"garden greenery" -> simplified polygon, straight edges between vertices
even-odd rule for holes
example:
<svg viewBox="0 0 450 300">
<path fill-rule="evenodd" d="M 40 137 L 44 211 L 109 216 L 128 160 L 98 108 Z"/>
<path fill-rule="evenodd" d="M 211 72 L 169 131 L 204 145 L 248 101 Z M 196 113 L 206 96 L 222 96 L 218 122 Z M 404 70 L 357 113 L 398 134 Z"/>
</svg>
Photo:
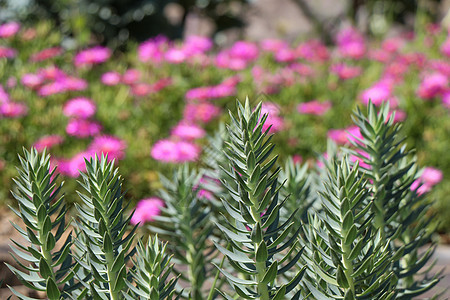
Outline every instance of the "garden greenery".
<svg viewBox="0 0 450 300">
<path fill-rule="evenodd" d="M 363 137 L 354 139 L 354 149 L 341 149 L 329 157 L 320 171 L 301 166 L 289 159 L 284 170 L 277 164 L 278 157 L 272 153 L 276 147 L 271 141 L 270 128 L 263 129 L 268 114 L 261 114 L 261 104 L 252 110 L 248 98 L 244 105 L 238 102 L 236 115 L 230 113 L 231 121 L 222 139 L 214 138 L 206 166 L 215 167 L 195 170 L 185 165 L 176 170 L 172 179 L 161 177 L 160 197 L 166 202 L 162 212 L 147 228 L 168 242 L 162 245 L 157 236 L 136 239 L 137 226 L 131 226 L 122 188 L 122 178 L 112 162 L 105 157 L 86 160 L 86 172 L 81 174 L 83 193 L 78 193 L 82 201 L 76 207 L 78 213 L 73 222 L 66 224 L 67 210 L 59 193 L 62 186 L 50 165 L 50 155 L 25 150 L 13 195 L 18 200 L 18 209 L 12 209 L 23 221 L 25 227 L 14 226 L 25 239 L 25 244 L 14 242 L 12 254 L 21 268 L 9 267 L 25 286 L 45 293 L 48 299 L 214 299 L 220 297 L 227 299 L 411 299 L 432 289 L 440 279 L 440 274 L 429 274 L 429 264 L 435 245 L 428 245 L 433 231 L 432 216 L 426 213 L 431 203 L 414 183 L 420 174 L 411 149 L 407 150 L 400 129 L 385 103 L 378 109 L 370 102 L 366 112 L 355 110 L 354 119 Z M 207 200 L 199 191 L 211 190 L 218 199 Z M 22 299 L 33 299 L 22 295 L 11 287 L 12 292 Z M 214 153 L 214 146 L 223 145 L 222 151 Z"/>
</svg>

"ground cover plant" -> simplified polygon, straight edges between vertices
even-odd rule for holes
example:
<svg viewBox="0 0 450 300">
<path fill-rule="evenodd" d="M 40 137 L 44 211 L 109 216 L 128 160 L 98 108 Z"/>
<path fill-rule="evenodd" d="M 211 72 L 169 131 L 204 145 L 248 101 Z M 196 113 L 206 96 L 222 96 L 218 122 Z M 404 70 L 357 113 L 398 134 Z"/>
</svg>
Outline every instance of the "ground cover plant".
<svg viewBox="0 0 450 300">
<path fill-rule="evenodd" d="M 104 156 L 86 160 L 86 171 L 80 173 L 81 200 L 70 231 L 61 245 L 56 246 L 66 228 L 65 220 L 66 210 L 55 170 L 50 164 L 50 156 L 33 148 L 20 157 L 19 175 L 14 181 L 18 192 L 13 194 L 19 205 L 15 213 L 23 220 L 25 227 L 14 225 L 27 243 L 11 245 L 13 255 L 24 270 L 9 267 L 26 286 L 45 293 L 48 299 L 216 299 L 389 299 L 411 299 L 433 289 L 441 275 L 429 273 L 429 263 L 435 244 L 425 246 L 426 251 L 418 250 L 431 240 L 433 216 L 426 214 L 431 203 L 420 190 L 423 184 L 415 184 L 420 176 L 414 155 L 405 150 L 404 138 L 387 103 L 382 104 L 379 110 L 369 101 L 367 111 L 355 110 L 354 120 L 362 135 L 354 141 L 357 150 L 348 148 L 330 149 L 330 156 L 314 171 L 309 171 L 290 160 L 284 173 L 277 164 L 276 145 L 272 143 L 270 128 L 264 128 L 269 114 L 262 114 L 262 105 L 252 108 L 248 99 L 244 105 L 237 101 L 237 114 L 230 113 L 230 121 L 222 138 L 222 148 L 211 156 L 206 168 L 190 169 L 186 164 L 175 170 L 172 181 L 164 177 L 165 187 L 159 190 L 167 204 L 157 222 L 147 228 L 169 238 L 168 244 L 161 245 L 157 237 L 140 236 L 136 245 L 137 225 L 129 225 L 134 213 L 128 213 L 122 189 L 123 180 L 113 162 Z M 209 191 L 220 196 L 220 202 L 207 200 L 205 196 Z M 289 194 L 293 189 L 293 182 L 297 182 L 297 193 Z M 350 158 L 353 152 L 358 154 L 356 161 Z M 12 289 L 21 299 L 29 299 Z M 220 169 L 208 168 L 215 163 Z M 296 203 L 297 209 L 287 209 Z"/>
<path fill-rule="evenodd" d="M 32 28 L 25 28 L 16 22 L 1 25 L 0 70 L 1 93 L 0 154 L 1 183 L 0 198 L 3 203 L 11 203 L 9 193 L 18 160 L 15 155 L 21 148 L 34 146 L 41 152 L 45 147 L 52 156 L 52 165 L 58 165 L 58 171 L 65 180 L 67 190 L 75 190 L 79 170 L 85 170 L 84 158 L 103 153 L 114 159 L 126 177 L 127 201 L 149 200 L 162 185 L 157 172 L 162 172 L 167 176 L 182 163 L 188 162 L 198 166 L 206 154 L 207 134 L 212 134 L 227 117 L 226 112 L 235 97 L 243 98 L 248 93 L 263 102 L 262 110 L 270 113 L 266 122 L 277 135 L 273 139 L 283 146 L 279 158 L 284 161 L 291 155 L 295 161 L 303 160 L 310 168 L 319 162 L 317 157 L 326 151 L 328 138 L 340 145 L 348 144 L 349 133 L 360 136 L 348 117 L 356 105 L 367 104 L 370 99 L 377 105 L 386 100 L 396 112 L 396 122 L 402 120 L 408 143 L 416 147 L 418 162 L 428 167 L 418 182 L 422 183 L 420 191 L 426 191 L 447 177 L 450 161 L 447 151 L 450 122 L 448 116 L 449 39 L 446 31 L 436 25 L 428 25 L 414 33 L 407 33 L 382 40 L 368 40 L 353 27 L 342 28 L 335 38 L 335 46 L 329 47 L 316 40 L 301 40 L 294 42 L 272 39 L 259 42 L 239 41 L 223 49 L 214 48 L 213 42 L 208 38 L 192 36 L 181 42 L 172 42 L 163 37 L 154 38 L 139 45 L 129 45 L 128 51 L 121 53 L 91 44 L 75 45 L 62 43 L 60 34 L 53 30 L 52 24 L 43 22 Z M 435 207 L 442 220 L 441 231 L 450 228 L 447 216 L 450 206 L 446 197 L 450 185 L 443 183 L 431 191 L 437 200 Z M 70 203 L 79 201 L 73 192 L 66 199 Z"/>
</svg>

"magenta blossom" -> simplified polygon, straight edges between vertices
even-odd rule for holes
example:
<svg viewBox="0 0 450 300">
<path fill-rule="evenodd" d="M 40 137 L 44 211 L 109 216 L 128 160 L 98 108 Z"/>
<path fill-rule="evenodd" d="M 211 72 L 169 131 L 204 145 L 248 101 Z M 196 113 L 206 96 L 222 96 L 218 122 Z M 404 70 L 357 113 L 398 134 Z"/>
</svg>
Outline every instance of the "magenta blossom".
<svg viewBox="0 0 450 300">
<path fill-rule="evenodd" d="M 184 52 L 190 55 L 195 55 L 204 53 L 212 48 L 213 44 L 212 40 L 210 38 L 201 36 L 197 36 L 193 35 L 186 38 L 184 45 Z"/>
<path fill-rule="evenodd" d="M 39 88 L 38 93 L 40 96 L 44 97 L 60 93 L 64 92 L 66 89 L 65 90 L 65 86 L 62 82 L 56 81 L 44 85 Z"/>
<path fill-rule="evenodd" d="M 441 53 L 448 57 L 450 57 L 450 34 L 441 46 L 440 51 L 441 49 Z"/>
<path fill-rule="evenodd" d="M 313 100 L 313 101 L 302 103 L 297 106 L 297 109 L 299 113 L 303 114 L 322 115 L 326 113 L 331 107 L 332 105 L 330 101 L 320 102 L 317 100 Z"/>
<path fill-rule="evenodd" d="M 184 141 L 160 140 L 153 146 L 151 152 L 151 156 L 155 159 L 164 162 L 179 163 L 184 162 L 193 161 L 197 160 L 200 154 L 200 148 L 196 145 L 190 142 Z"/>
<path fill-rule="evenodd" d="M 6 102 L 0 105 L 0 116 L 11 118 L 21 117 L 27 114 L 28 109 L 26 105 L 22 103 L 12 102 Z"/>
<path fill-rule="evenodd" d="M 163 37 L 159 37 L 148 40 L 139 45 L 138 50 L 138 56 L 140 61 L 145 62 L 149 62 L 158 63 L 162 61 L 164 57 L 164 49 L 167 43 L 167 38 Z"/>
<path fill-rule="evenodd" d="M 62 174 L 73 178 L 77 178 L 80 174 L 80 172 L 85 172 L 86 168 L 85 159 L 89 160 L 90 159 L 94 156 L 94 153 L 90 151 L 84 151 L 78 153 L 71 158 L 67 160 L 68 159 L 61 159 L 56 162 L 58 166 L 58 171 Z"/>
<path fill-rule="evenodd" d="M 365 41 L 363 35 L 354 28 L 349 27 L 340 31 L 337 36 L 336 40 L 338 48 L 339 53 L 344 57 L 356 59 L 362 59 L 366 52 L 366 48 Z"/>
<path fill-rule="evenodd" d="M 331 66 L 330 71 L 338 76 L 340 79 L 345 80 L 357 77 L 361 75 L 362 71 L 361 67 L 356 66 L 352 66 L 342 63 L 338 63 L 340 64 L 335 64 Z"/>
<path fill-rule="evenodd" d="M 417 194 L 421 195 L 430 191 L 434 185 L 435 185 L 442 181 L 443 177 L 443 174 L 441 170 L 431 167 L 426 167 L 423 171 L 419 178 L 414 181 L 411 186 L 410 189 L 417 192 Z"/>
<path fill-rule="evenodd" d="M 446 76 L 440 73 L 434 73 L 430 75 L 425 77 L 422 81 L 419 87 L 417 92 L 418 96 L 423 99 L 427 100 L 431 99 L 444 92 L 448 87 L 449 82 Z"/>
<path fill-rule="evenodd" d="M 42 84 L 44 80 L 43 79 L 39 74 L 27 73 L 28 74 L 24 74 L 21 79 L 21 83 L 25 86 L 29 88 L 34 89 L 38 87 Z"/>
<path fill-rule="evenodd" d="M 74 58 L 74 63 L 77 67 L 102 63 L 109 59 L 111 55 L 111 50 L 107 48 L 99 46 L 97 46 L 92 48 L 84 50 L 78 53 Z"/>
<path fill-rule="evenodd" d="M 123 159 L 125 155 L 126 143 L 122 140 L 116 137 L 112 136 L 96 136 L 88 148 L 91 151 L 96 153 L 99 158 L 102 154 L 107 155 L 109 160 L 115 159 L 119 159 L 117 160 Z"/>
<path fill-rule="evenodd" d="M 272 115 L 269 114 L 262 128 L 263 131 L 266 131 L 271 125 L 269 132 L 270 133 L 274 133 L 280 131 L 284 128 L 284 120 L 280 116 Z"/>
<path fill-rule="evenodd" d="M 94 102 L 90 99 L 82 97 L 77 97 L 79 98 L 74 98 L 66 102 L 66 103 L 63 108 L 63 114 L 68 117 L 74 117 L 84 119 L 90 118 L 91 117 L 95 114 L 96 110 L 96 106 Z"/>
<path fill-rule="evenodd" d="M 17 52 L 15 49 L 3 46 L 0 46 L 0 58 L 14 58 L 16 56 Z"/>
<path fill-rule="evenodd" d="M 350 126 L 350 127 L 342 129 L 330 129 L 328 132 L 328 138 L 329 138 L 339 145 L 350 144 L 350 141 L 353 141 L 358 142 L 357 139 L 363 139 L 358 127 L 356 126 Z"/>
<path fill-rule="evenodd" d="M 174 162 L 176 161 L 178 157 L 178 153 L 176 147 L 176 142 L 171 140 L 167 140 L 163 139 L 164 140 L 160 140 L 154 144 L 151 150 L 151 156 L 156 160 L 164 162 Z"/>
<path fill-rule="evenodd" d="M 73 77 L 67 76 L 69 77 L 63 77 L 58 80 L 64 87 L 63 91 L 79 91 L 84 90 L 88 87 L 88 83 L 86 80 L 79 78 Z"/>
<path fill-rule="evenodd" d="M 220 115 L 220 108 L 212 104 L 205 102 L 201 102 L 199 103 L 189 103 L 185 106 L 183 115 L 186 120 L 190 122 L 200 122 L 207 123 L 215 118 Z"/>
<path fill-rule="evenodd" d="M 130 221 L 131 224 L 136 225 L 142 226 L 146 222 L 153 221 L 155 216 L 161 215 L 161 208 L 164 207 L 164 203 L 161 199 L 154 197 L 150 198 L 142 199 L 137 203 L 136 208 L 132 217 Z"/>
<path fill-rule="evenodd" d="M 132 94 L 136 96 L 143 97 L 149 95 L 153 90 L 152 85 L 151 85 L 147 83 L 136 83 L 131 86 L 131 94 Z"/>
<path fill-rule="evenodd" d="M 229 52 L 230 56 L 234 58 L 242 59 L 246 61 L 250 61 L 254 60 L 258 57 L 259 53 L 258 47 L 254 44 L 250 42 L 244 41 L 238 41 L 230 48 Z"/>
<path fill-rule="evenodd" d="M 34 149 L 35 147 L 37 151 L 41 152 L 46 148 L 47 150 L 53 147 L 53 146 L 61 144 L 64 140 L 64 138 L 62 136 L 58 135 L 46 135 L 48 136 L 44 136 L 37 140 L 33 145 Z"/>
<path fill-rule="evenodd" d="M 14 36 L 20 29 L 20 24 L 16 22 L 10 22 L 0 25 L 0 38 L 6 38 Z"/>
<path fill-rule="evenodd" d="M 123 74 L 122 78 L 122 82 L 125 84 L 129 84 L 128 85 L 136 83 L 140 80 L 141 76 L 141 72 L 139 70 L 135 69 L 129 69 Z"/>
<path fill-rule="evenodd" d="M 287 42 L 279 39 L 264 39 L 266 40 L 262 40 L 260 43 L 261 48 L 265 51 L 276 53 L 281 50 L 288 47 L 288 46 Z"/>
<path fill-rule="evenodd" d="M 102 126 L 97 122 L 85 119 L 71 119 L 66 127 L 66 131 L 69 135 L 81 138 L 98 135 L 102 129 Z"/>
<path fill-rule="evenodd" d="M 197 160 L 200 154 L 201 150 L 198 146 L 190 142 L 186 141 L 179 141 L 177 142 L 176 142 L 175 146 L 177 150 L 177 157 L 176 162 L 180 163 L 187 162 L 192 162 Z"/>
<path fill-rule="evenodd" d="M 172 49 L 167 50 L 165 53 L 164 57 L 166 61 L 170 63 L 175 64 L 183 63 L 188 57 L 188 56 L 184 50 L 182 49 L 170 48 Z"/>
<path fill-rule="evenodd" d="M 369 103 L 369 99 L 375 105 L 380 105 L 384 102 L 389 100 L 392 97 L 391 90 L 390 86 L 386 84 L 380 82 L 365 90 L 363 92 L 361 96 L 363 103 L 367 105 Z"/>
<path fill-rule="evenodd" d="M 62 48 L 58 47 L 51 47 L 53 48 L 48 48 L 36 53 L 32 54 L 30 58 L 30 61 L 34 62 L 38 62 L 42 61 L 61 55 L 63 52 Z"/>
<path fill-rule="evenodd" d="M 120 84 L 121 76 L 118 72 L 111 71 L 103 74 L 102 74 L 101 78 L 101 82 L 106 85 L 111 86 L 117 85 L 119 82 Z"/>
<path fill-rule="evenodd" d="M 181 139 L 192 140 L 198 139 L 204 137 L 206 134 L 205 130 L 199 126 L 185 121 L 181 121 L 172 129 L 171 134 L 174 136 L 181 138 Z"/>
</svg>

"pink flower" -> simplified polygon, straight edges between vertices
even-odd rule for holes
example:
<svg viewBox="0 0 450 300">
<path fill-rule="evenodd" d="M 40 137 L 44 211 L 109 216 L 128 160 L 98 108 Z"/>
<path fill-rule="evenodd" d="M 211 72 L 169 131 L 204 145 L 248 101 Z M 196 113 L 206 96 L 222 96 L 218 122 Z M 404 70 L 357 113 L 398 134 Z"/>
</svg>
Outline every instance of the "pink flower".
<svg viewBox="0 0 450 300">
<path fill-rule="evenodd" d="M 254 44 L 250 42 L 244 41 L 238 41 L 230 48 L 229 53 L 233 58 L 237 58 L 242 59 L 247 61 L 251 61 L 256 59 L 258 57 L 259 53 L 258 47 Z"/>
<path fill-rule="evenodd" d="M 293 159 L 294 164 L 300 164 L 304 161 L 303 160 L 302 156 L 301 156 L 297 154 L 296 154 L 292 156 L 292 161 Z"/>
<path fill-rule="evenodd" d="M 185 61 L 187 57 L 186 53 L 181 49 L 178 49 L 172 48 L 168 50 L 167 51 L 164 56 L 166 61 L 170 63 L 177 64 L 181 63 Z"/>
<path fill-rule="evenodd" d="M 15 49 L 3 46 L 0 46 L 0 58 L 14 58 L 16 56 L 17 52 Z"/>
<path fill-rule="evenodd" d="M 237 71 L 245 69 L 247 66 L 247 62 L 245 59 L 237 57 L 232 57 L 229 52 L 230 51 L 224 50 L 222 50 L 216 55 L 215 60 L 215 64 L 218 68 L 222 68 L 229 69 Z"/>
<path fill-rule="evenodd" d="M 58 47 L 51 47 L 53 48 L 48 48 L 36 53 L 32 54 L 30 58 L 31 61 L 34 62 L 38 62 L 42 61 L 61 55 L 63 52 L 62 48 Z"/>
<path fill-rule="evenodd" d="M 12 118 L 21 117 L 27 114 L 28 109 L 26 105 L 22 103 L 12 102 L 6 102 L 0 105 L 0 115 L 5 117 Z"/>
<path fill-rule="evenodd" d="M 149 62 L 158 63 L 162 61 L 164 57 L 164 52 L 163 48 L 164 48 L 167 42 L 167 38 L 163 37 L 157 37 L 144 42 L 138 46 L 138 57 L 140 61 L 145 62 Z"/>
<path fill-rule="evenodd" d="M 133 84 L 140 80 L 141 74 L 141 73 L 139 70 L 135 69 L 129 69 L 123 74 L 122 81 L 125 84 Z"/>
<path fill-rule="evenodd" d="M 99 46 L 97 46 L 92 48 L 84 50 L 75 55 L 74 62 L 75 66 L 79 67 L 81 66 L 97 64 L 102 63 L 109 59 L 111 55 L 111 50 L 107 48 Z"/>
<path fill-rule="evenodd" d="M 280 109 L 278 105 L 274 103 L 270 102 L 263 102 L 261 108 L 261 115 L 268 114 L 269 116 L 271 115 L 276 116 L 280 113 Z"/>
<path fill-rule="evenodd" d="M 338 34 L 336 38 L 339 53 L 344 57 L 356 59 L 360 59 L 364 57 L 366 51 L 366 47 L 365 43 L 364 38 L 361 33 L 354 28 L 348 26 L 348 28 L 341 30 Z"/>
<path fill-rule="evenodd" d="M 390 38 L 383 41 L 382 45 L 382 49 L 386 51 L 391 53 L 396 52 L 403 47 L 405 43 L 404 39 L 403 39 L 399 37 L 393 37 L 395 38 Z"/>
<path fill-rule="evenodd" d="M 80 78 L 72 77 L 63 77 L 57 80 L 62 84 L 64 88 L 63 89 L 64 91 L 68 90 L 69 91 L 79 91 L 84 90 L 87 88 L 88 84 L 86 80 Z"/>
<path fill-rule="evenodd" d="M 425 77 L 422 81 L 417 92 L 419 96 L 420 97 L 426 100 L 432 99 L 433 98 L 441 93 L 445 91 L 445 89 L 449 87 L 448 86 L 449 82 L 446 76 L 440 73 L 434 73 L 430 75 Z"/>
<path fill-rule="evenodd" d="M 367 105 L 369 102 L 369 100 L 371 100 L 373 104 L 378 106 L 379 105 L 384 102 L 389 100 L 392 96 L 391 93 L 391 89 L 387 84 L 381 83 L 376 83 L 376 84 L 369 88 L 363 91 L 361 97 L 363 101 L 363 103 Z"/>
<path fill-rule="evenodd" d="M 420 177 L 422 181 L 423 182 L 432 186 L 436 185 L 437 184 L 442 181 L 443 177 L 443 174 L 441 170 L 431 167 L 425 167 Z"/>
<path fill-rule="evenodd" d="M 88 148 L 91 151 L 96 153 L 100 157 L 102 154 L 107 155 L 109 160 L 116 159 L 120 160 L 124 158 L 125 154 L 126 145 L 124 141 L 116 137 L 112 136 L 96 136 Z"/>
<path fill-rule="evenodd" d="M 62 160 L 57 161 L 58 169 L 61 174 L 71 177 L 76 178 L 81 174 L 78 173 L 82 172 L 86 172 L 86 168 L 85 159 L 90 160 L 94 155 L 95 154 L 90 151 L 83 151 L 73 156 L 73 157 L 68 160 L 60 159 Z"/>
<path fill-rule="evenodd" d="M 359 162 L 359 166 L 364 168 L 366 169 L 370 169 L 371 167 L 369 164 L 365 163 L 363 159 L 360 157 L 356 155 L 350 155 L 349 160 L 355 163 L 358 161 Z M 358 149 L 356 152 L 366 158 L 370 158 L 369 154 Z"/>
<path fill-rule="evenodd" d="M 192 162 L 197 160 L 200 154 L 201 150 L 198 146 L 190 142 L 186 141 L 177 141 L 175 145 L 177 152 L 176 162 L 180 163 L 185 162 Z"/>
<path fill-rule="evenodd" d="M 40 96 L 44 97 L 59 93 L 64 92 L 65 90 L 65 85 L 61 82 L 56 81 L 44 85 L 39 88 L 38 93 Z"/>
<path fill-rule="evenodd" d="M 356 126 L 350 126 L 350 127 L 343 129 L 330 129 L 328 132 L 328 138 L 329 138 L 339 145 L 350 144 L 351 139 L 352 140 L 356 142 L 358 141 L 355 138 L 363 139 L 358 127 Z"/>
<path fill-rule="evenodd" d="M 318 40 L 309 40 L 297 46 L 295 50 L 297 58 L 301 58 L 308 61 L 319 62 L 323 62 L 329 59 L 329 53 L 327 48 L 323 43 Z"/>
<path fill-rule="evenodd" d="M 278 62 L 290 62 L 295 60 L 296 58 L 297 60 L 297 54 L 295 50 L 291 49 L 286 47 L 287 48 L 283 48 L 276 52 L 275 53 L 275 60 Z"/>
<path fill-rule="evenodd" d="M 177 142 L 169 140 L 160 140 L 153 146 L 151 152 L 151 156 L 155 159 L 163 162 L 182 163 L 180 162 L 196 161 L 200 154 L 200 148 L 196 145 L 190 142 L 184 141 L 179 141 Z"/>
<path fill-rule="evenodd" d="M 205 102 L 199 103 L 188 103 L 185 107 L 183 115 L 185 120 L 192 122 L 200 122 L 207 123 L 218 116 L 220 113 L 220 109 L 212 104 Z"/>
<path fill-rule="evenodd" d="M 46 80 L 57 80 L 68 76 L 62 70 L 55 66 L 50 66 L 48 67 L 39 69 L 38 74 L 38 75 L 42 77 Z"/>
<path fill-rule="evenodd" d="M 63 108 L 63 114 L 68 117 L 74 117 L 84 119 L 90 118 L 91 117 L 95 114 L 96 110 L 96 106 L 94 102 L 90 99 L 82 97 L 77 97 L 79 98 L 74 98 L 66 102 L 66 103 Z"/>
<path fill-rule="evenodd" d="M 29 88 L 34 89 L 40 86 L 43 82 L 43 78 L 39 75 L 37 74 L 27 73 L 22 76 L 21 81 L 23 85 Z"/>
<path fill-rule="evenodd" d="M 201 138 L 205 136 L 206 134 L 205 130 L 199 126 L 185 121 L 181 121 L 172 129 L 171 134 L 182 139 L 192 140 Z"/>
<path fill-rule="evenodd" d="M 442 97 L 442 104 L 445 108 L 450 109 L 450 91 L 448 91 L 444 93 Z"/>
<path fill-rule="evenodd" d="M 332 105 L 330 101 L 320 102 L 317 100 L 313 100 L 313 101 L 302 103 L 297 106 L 297 108 L 298 112 L 304 114 L 321 115 L 325 114 L 331 107 Z"/>
<path fill-rule="evenodd" d="M 204 53 L 212 48 L 213 44 L 212 40 L 210 38 L 201 36 L 197 36 L 193 35 L 186 38 L 183 49 L 184 49 L 185 53 L 192 55 Z"/>
<path fill-rule="evenodd" d="M 441 53 L 448 57 L 450 57 L 450 34 L 441 46 L 440 51 L 441 49 Z"/>
<path fill-rule="evenodd" d="M 280 131 L 284 128 L 284 120 L 279 116 L 269 114 L 262 128 L 263 131 L 266 131 L 271 125 L 269 132 L 270 133 L 274 133 Z"/>
<path fill-rule="evenodd" d="M 421 195 L 430 191 L 434 185 L 435 185 L 442 181 L 443 177 L 443 174 L 441 170 L 431 167 L 426 167 L 423 171 L 419 178 L 415 180 L 412 184 L 410 188 L 412 191 L 416 191 L 418 195 Z"/>
<path fill-rule="evenodd" d="M 146 222 L 153 221 L 155 216 L 161 215 L 161 208 L 164 207 L 164 203 L 161 199 L 154 197 L 150 197 L 152 198 L 143 199 L 138 202 L 136 208 L 132 217 L 130 221 L 131 224 L 136 225 L 142 226 Z"/>
<path fill-rule="evenodd" d="M 66 127 L 66 131 L 69 135 L 81 138 L 83 138 L 96 135 L 101 132 L 102 127 L 99 123 L 94 121 L 83 119 L 71 119 Z"/>
<path fill-rule="evenodd" d="M 146 83 L 136 83 L 131 86 L 131 92 L 133 95 L 143 97 L 149 95 L 153 90 L 152 86 L 150 84 Z"/>
<path fill-rule="evenodd" d="M 178 154 L 176 147 L 176 143 L 174 141 L 168 140 L 162 139 L 164 140 L 160 140 L 154 144 L 151 150 L 151 156 L 156 160 L 164 162 L 174 162 L 177 160 Z"/>
<path fill-rule="evenodd" d="M 120 84 L 121 76 L 118 72 L 111 71 L 103 74 L 102 74 L 101 78 L 101 82 L 106 85 L 111 86 L 117 85 L 119 82 Z"/>
<path fill-rule="evenodd" d="M 1 84 L 0 87 L 0 104 L 1 104 L 5 103 L 10 102 L 10 98 L 8 93 L 5 90 Z"/>
<path fill-rule="evenodd" d="M 330 71 L 338 76 L 340 79 L 345 80 L 357 77 L 358 76 L 362 73 L 362 69 L 359 67 L 355 66 L 351 66 L 343 63 L 338 63 L 340 64 L 335 64 L 331 66 Z"/>
<path fill-rule="evenodd" d="M 8 22 L 10 23 L 5 23 L 0 26 L 0 38 L 7 38 L 13 36 L 18 32 L 20 28 L 20 24 L 16 22 Z"/>
<path fill-rule="evenodd" d="M 288 47 L 288 46 L 287 42 L 279 39 L 264 39 L 266 40 L 262 40 L 260 44 L 262 49 L 265 51 L 276 53 L 281 50 Z"/>
<path fill-rule="evenodd" d="M 34 149 L 35 147 L 37 151 L 41 152 L 46 148 L 47 150 L 56 145 L 57 145 L 61 144 L 64 140 L 64 138 L 62 136 L 58 135 L 47 135 L 49 136 L 44 136 L 37 140 L 33 145 Z"/>
</svg>

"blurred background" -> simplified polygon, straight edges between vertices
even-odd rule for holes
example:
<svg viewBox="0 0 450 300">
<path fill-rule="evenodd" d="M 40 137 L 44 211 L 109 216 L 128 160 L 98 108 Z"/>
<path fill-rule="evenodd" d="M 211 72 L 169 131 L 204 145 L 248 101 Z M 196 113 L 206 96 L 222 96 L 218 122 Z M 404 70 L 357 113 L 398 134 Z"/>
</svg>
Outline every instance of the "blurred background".
<svg viewBox="0 0 450 300">
<path fill-rule="evenodd" d="M 172 39 L 179 39 L 192 34 L 212 36 L 217 44 L 224 44 L 238 38 L 247 38 L 253 40 L 278 37 L 294 40 L 305 34 L 319 36 L 329 44 L 332 36 L 343 22 L 352 22 L 364 33 L 380 37 L 393 30 L 412 29 L 417 25 L 417 18 L 437 22 L 444 18 L 450 6 L 450 0 L 93 0 L 1 0 L 0 21 L 16 20 L 28 26 L 42 20 L 50 20 L 64 36 L 65 47 L 74 47 L 76 42 L 85 43 L 94 38 L 102 44 L 112 47 L 123 47 L 130 39 L 140 42 L 157 35 L 164 35 Z"/>
</svg>

